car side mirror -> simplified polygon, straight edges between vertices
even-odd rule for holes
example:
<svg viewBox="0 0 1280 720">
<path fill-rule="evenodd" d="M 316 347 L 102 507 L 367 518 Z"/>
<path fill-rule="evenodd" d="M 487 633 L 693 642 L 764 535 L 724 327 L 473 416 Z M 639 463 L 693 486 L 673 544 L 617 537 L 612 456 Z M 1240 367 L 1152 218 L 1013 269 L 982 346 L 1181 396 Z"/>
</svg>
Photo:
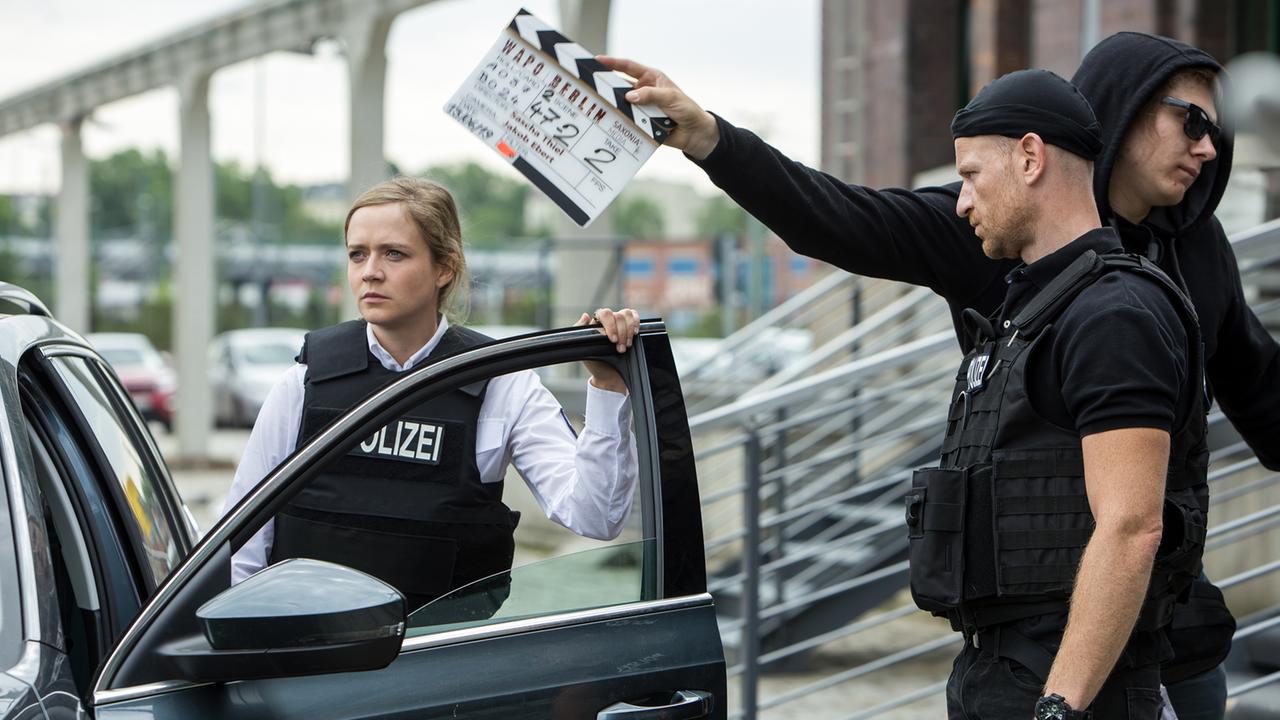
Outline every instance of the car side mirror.
<svg viewBox="0 0 1280 720">
<path fill-rule="evenodd" d="M 203 682 L 260 679 L 379 669 L 388 666 L 398 654 L 405 631 L 406 610 L 404 597 L 394 588 L 373 577 L 340 565 L 312 559 L 289 559 L 269 567 L 214 597 L 195 612 L 204 635 L 184 638 L 167 644 L 161 651 L 186 679 Z"/>
</svg>

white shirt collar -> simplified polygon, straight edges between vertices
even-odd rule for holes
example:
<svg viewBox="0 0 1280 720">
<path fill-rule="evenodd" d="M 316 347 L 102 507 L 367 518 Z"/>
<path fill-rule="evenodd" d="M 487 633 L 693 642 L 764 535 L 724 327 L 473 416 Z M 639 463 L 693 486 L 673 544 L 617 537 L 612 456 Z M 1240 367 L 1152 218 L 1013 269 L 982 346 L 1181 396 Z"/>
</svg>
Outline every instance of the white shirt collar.
<svg viewBox="0 0 1280 720">
<path fill-rule="evenodd" d="M 411 356 L 405 365 L 401 366 L 391 354 L 380 345 L 374 333 L 372 325 L 366 324 L 367 343 L 370 351 L 386 369 L 398 372 L 402 372 L 410 369 L 427 357 L 436 347 L 449 326 L 447 318 L 440 314 L 437 330 L 425 345 Z"/>
</svg>

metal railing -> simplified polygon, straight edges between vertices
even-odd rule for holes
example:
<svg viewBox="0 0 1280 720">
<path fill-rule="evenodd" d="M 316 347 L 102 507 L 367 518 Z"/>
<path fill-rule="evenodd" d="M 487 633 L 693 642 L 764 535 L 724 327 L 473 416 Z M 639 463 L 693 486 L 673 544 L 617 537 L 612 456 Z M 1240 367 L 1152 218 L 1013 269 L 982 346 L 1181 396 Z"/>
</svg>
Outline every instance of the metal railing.
<svg viewBox="0 0 1280 720">
<path fill-rule="evenodd" d="M 884 284 L 863 294 L 881 309 L 814 350 L 810 355 L 739 396 L 690 417 L 702 484 L 710 586 L 721 609 L 721 629 L 736 691 L 730 717 L 757 718 L 829 697 L 822 707 L 849 707 L 848 718 L 899 717 L 909 705 L 936 716 L 949 662 L 961 640 L 948 626 L 917 611 L 906 592 L 907 570 L 901 503 L 912 469 L 937 460 L 948 394 L 960 356 L 944 303 L 928 291 Z M 1250 510 L 1211 527 L 1206 558 L 1211 577 L 1221 550 L 1280 528 L 1280 503 L 1264 499 L 1280 485 L 1280 475 L 1266 472 L 1239 438 L 1214 447 L 1210 480 L 1216 521 L 1223 506 L 1249 504 Z M 806 323 L 848 302 L 854 283 L 838 272 L 727 341 L 729 349 L 745 347 L 750 337 L 775 324 Z M 1280 219 L 1231 237 L 1245 283 L 1280 266 Z M 849 656 L 841 668 L 828 661 L 774 690 L 762 670 L 801 667 L 816 653 Z M 1218 580 L 1224 591 L 1258 581 L 1280 570 L 1280 562 L 1271 558 Z M 1261 318 L 1280 322 L 1280 300 L 1260 298 L 1252 305 Z M 1274 675 L 1232 685 L 1233 697 L 1279 682 Z M 1210 416 L 1214 436 L 1224 435 L 1225 418 L 1218 412 Z M 1242 622 L 1237 638 L 1248 637 L 1265 626 Z M 1278 616 L 1280 600 L 1269 598 Z"/>
</svg>

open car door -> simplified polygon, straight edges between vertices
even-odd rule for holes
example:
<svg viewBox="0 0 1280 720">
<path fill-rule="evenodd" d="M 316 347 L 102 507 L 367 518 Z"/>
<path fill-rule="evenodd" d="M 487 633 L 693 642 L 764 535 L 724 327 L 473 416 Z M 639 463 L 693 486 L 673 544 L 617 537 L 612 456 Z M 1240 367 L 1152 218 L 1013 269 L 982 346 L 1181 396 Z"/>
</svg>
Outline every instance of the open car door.
<svg viewBox="0 0 1280 720">
<path fill-rule="evenodd" d="M 457 718 L 725 718 L 725 664 L 711 596 L 707 593 L 698 490 L 686 414 L 667 335 L 661 322 L 646 321 L 632 348 L 621 356 L 595 328 L 564 329 L 489 344 L 417 368 L 341 416 L 284 462 L 210 531 L 162 585 L 99 668 L 94 684 L 92 713 L 98 718 Z M 421 608 L 406 608 L 397 591 L 367 575 L 315 560 L 291 560 L 271 566 L 231 589 L 230 557 L 314 477 L 407 411 L 436 395 L 510 373 L 536 370 L 548 388 L 585 388 L 585 377 L 566 379 L 584 359 L 611 362 L 628 385 L 638 487 L 622 535 L 613 541 L 590 541 L 526 515 L 517 532 L 560 533 L 568 539 L 536 542 L 542 550 L 518 553 L 514 570 L 454 590 Z"/>
</svg>

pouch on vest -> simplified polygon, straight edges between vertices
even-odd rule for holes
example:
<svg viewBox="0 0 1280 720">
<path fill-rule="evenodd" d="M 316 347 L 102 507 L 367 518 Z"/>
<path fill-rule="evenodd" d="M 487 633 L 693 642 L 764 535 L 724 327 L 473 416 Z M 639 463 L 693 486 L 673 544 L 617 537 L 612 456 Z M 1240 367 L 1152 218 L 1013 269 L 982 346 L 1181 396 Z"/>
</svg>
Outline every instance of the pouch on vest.
<svg viewBox="0 0 1280 720">
<path fill-rule="evenodd" d="M 1194 501 L 1184 502 L 1177 493 L 1172 497 L 1166 493 L 1163 510 L 1163 532 L 1155 559 L 1156 570 L 1182 576 L 1180 586 L 1200 574 L 1200 564 L 1207 535 L 1207 519 L 1203 510 Z"/>
<path fill-rule="evenodd" d="M 911 488 L 906 499 L 906 520 L 908 524 L 910 584 L 913 597 L 919 608 L 935 613 L 943 613 L 957 606 L 962 596 L 964 571 L 964 528 L 966 491 L 968 471 L 963 469 L 924 468 L 914 471 Z"/>
<path fill-rule="evenodd" d="M 1162 517 L 1163 532 L 1154 563 L 1147 597 L 1136 626 L 1143 629 L 1158 629 L 1169 625 L 1173 620 L 1178 604 L 1187 602 L 1195 579 L 1201 575 L 1201 563 L 1207 531 L 1204 508 L 1197 504 L 1192 490 L 1181 490 L 1165 495 Z"/>
<path fill-rule="evenodd" d="M 1162 664 L 1161 671 L 1162 683 L 1169 685 L 1200 675 L 1218 666 L 1229 654 L 1237 624 L 1226 604 L 1222 592 L 1205 578 L 1201 577 L 1193 582 L 1190 588 L 1188 601 L 1175 607 L 1171 624 L 1164 630 L 1176 657 Z"/>
<path fill-rule="evenodd" d="M 995 451 L 993 458 L 994 516 L 997 589 L 1000 596 L 1040 596 L 1065 599 L 1070 596 L 1084 549 L 1095 528 L 1085 487 L 1082 453 L 1078 448 L 1044 448 Z"/>
</svg>

